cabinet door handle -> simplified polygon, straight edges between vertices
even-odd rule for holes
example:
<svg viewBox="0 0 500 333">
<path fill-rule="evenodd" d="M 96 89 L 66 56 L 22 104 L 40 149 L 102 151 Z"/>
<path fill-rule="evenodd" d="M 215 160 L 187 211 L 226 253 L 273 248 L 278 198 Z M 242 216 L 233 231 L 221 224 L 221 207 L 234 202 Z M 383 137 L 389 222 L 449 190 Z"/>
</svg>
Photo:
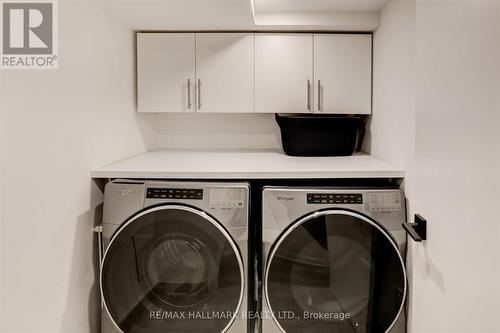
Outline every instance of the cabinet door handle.
<svg viewBox="0 0 500 333">
<path fill-rule="evenodd" d="M 318 92 L 318 111 L 321 111 L 321 82 L 322 81 L 318 80 L 318 88 L 317 86 Z"/>
<path fill-rule="evenodd" d="M 311 111 L 311 105 L 310 101 L 311 89 L 310 80 L 307 80 L 307 110 L 310 111 Z"/>
<path fill-rule="evenodd" d="M 188 103 L 188 109 L 191 109 L 192 104 L 191 101 L 191 81 L 188 77 L 187 82 L 187 87 Z"/>
<path fill-rule="evenodd" d="M 199 78 L 197 82 L 198 88 L 198 109 L 201 109 L 201 81 Z"/>
</svg>

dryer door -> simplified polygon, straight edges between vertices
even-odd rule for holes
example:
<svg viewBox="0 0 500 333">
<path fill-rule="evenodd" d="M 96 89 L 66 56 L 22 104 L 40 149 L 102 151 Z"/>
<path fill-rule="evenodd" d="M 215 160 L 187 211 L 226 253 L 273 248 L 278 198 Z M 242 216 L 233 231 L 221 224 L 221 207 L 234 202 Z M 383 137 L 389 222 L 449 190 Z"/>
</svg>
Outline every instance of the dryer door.
<svg viewBox="0 0 500 333">
<path fill-rule="evenodd" d="M 356 333 L 375 332 L 387 332 L 395 322 L 402 309 L 406 293 L 406 282 L 405 267 L 397 246 L 388 233 L 373 221 L 365 216 L 350 211 L 340 210 L 327 210 L 311 214 L 292 224 L 277 240 L 271 249 L 267 262 L 265 276 L 265 296 L 274 319 L 283 332 L 291 333 L 318 332 Z"/>
<path fill-rule="evenodd" d="M 209 215 L 195 208 L 179 205 L 162 205 L 145 210 L 130 218 L 113 236 L 103 259 L 101 278 L 101 290 L 105 306 L 111 318 L 121 332 L 131 333 L 148 332 L 202 332 L 217 333 L 226 331 L 231 325 L 241 304 L 244 290 L 244 277 L 243 262 L 237 245 L 222 225 Z"/>
</svg>

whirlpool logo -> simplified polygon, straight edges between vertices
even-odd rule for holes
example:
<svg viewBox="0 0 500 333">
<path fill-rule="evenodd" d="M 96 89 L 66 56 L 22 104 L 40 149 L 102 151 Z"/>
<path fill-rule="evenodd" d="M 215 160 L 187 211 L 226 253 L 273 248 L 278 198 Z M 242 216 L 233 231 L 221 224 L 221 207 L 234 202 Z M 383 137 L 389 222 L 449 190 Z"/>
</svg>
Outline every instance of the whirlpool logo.
<svg viewBox="0 0 500 333">
<path fill-rule="evenodd" d="M 131 189 L 117 189 L 116 192 L 123 197 L 130 196 L 128 195 L 133 195 L 134 193 L 135 192 Z"/>
<path fill-rule="evenodd" d="M 293 201 L 294 199 L 294 197 L 292 196 L 285 196 L 279 195 L 281 196 L 277 196 L 276 199 L 279 201 Z"/>
<path fill-rule="evenodd" d="M 55 0 L 36 0 L 29 2 L 23 2 L 19 0 L 0 0 L 1 7 L 2 27 L 1 39 L 2 50 L 1 69 L 53 69 L 57 68 L 58 61 L 57 50 L 57 13 Z"/>
</svg>

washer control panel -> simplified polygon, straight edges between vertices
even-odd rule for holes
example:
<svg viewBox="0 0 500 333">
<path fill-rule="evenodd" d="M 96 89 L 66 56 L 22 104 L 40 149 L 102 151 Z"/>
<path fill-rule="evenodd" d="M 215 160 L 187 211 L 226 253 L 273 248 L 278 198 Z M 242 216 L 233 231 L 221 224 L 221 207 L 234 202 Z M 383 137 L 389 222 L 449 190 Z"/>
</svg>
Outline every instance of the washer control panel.
<svg viewBox="0 0 500 333">
<path fill-rule="evenodd" d="M 203 200 L 203 189 L 194 189 L 162 188 L 148 188 L 146 194 L 146 198 L 151 199 L 182 199 Z"/>
<path fill-rule="evenodd" d="M 245 191 L 242 189 L 209 189 L 209 208 L 244 208 Z"/>
<path fill-rule="evenodd" d="M 363 204 L 363 198 L 362 194 L 356 193 L 307 193 L 307 203 L 310 204 Z"/>
</svg>

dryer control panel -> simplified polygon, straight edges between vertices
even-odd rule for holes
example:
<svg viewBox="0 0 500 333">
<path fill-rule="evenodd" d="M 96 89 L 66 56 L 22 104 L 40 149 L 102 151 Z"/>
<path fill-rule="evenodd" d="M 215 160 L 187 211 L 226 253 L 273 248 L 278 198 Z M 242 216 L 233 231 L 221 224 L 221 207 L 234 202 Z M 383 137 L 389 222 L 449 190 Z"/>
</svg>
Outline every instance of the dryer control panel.
<svg viewBox="0 0 500 333">
<path fill-rule="evenodd" d="M 386 212 L 395 211 L 401 211 L 403 207 L 403 199 L 400 192 L 395 191 L 393 192 L 375 192 L 369 194 L 369 207 L 370 211 Z"/>
<path fill-rule="evenodd" d="M 191 189 L 161 188 L 147 188 L 146 198 L 151 199 L 182 199 L 203 200 L 203 189 Z"/>
<path fill-rule="evenodd" d="M 358 193 L 307 193 L 307 203 L 310 204 L 363 204 L 363 198 L 362 194 Z"/>
<path fill-rule="evenodd" d="M 244 208 L 245 192 L 243 189 L 229 189 L 210 189 L 209 194 L 209 208 Z"/>
</svg>

